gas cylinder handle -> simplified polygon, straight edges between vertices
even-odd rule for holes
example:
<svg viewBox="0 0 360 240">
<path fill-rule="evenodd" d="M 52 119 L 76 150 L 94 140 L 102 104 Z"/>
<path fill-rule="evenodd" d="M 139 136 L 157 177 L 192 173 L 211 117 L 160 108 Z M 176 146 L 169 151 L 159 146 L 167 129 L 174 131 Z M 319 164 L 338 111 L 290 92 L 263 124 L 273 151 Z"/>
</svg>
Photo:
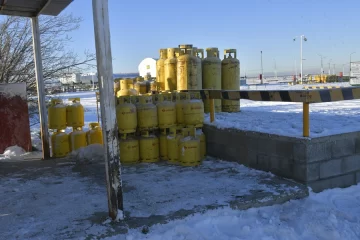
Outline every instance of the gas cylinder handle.
<svg viewBox="0 0 360 240">
<path fill-rule="evenodd" d="M 197 56 L 200 52 L 201 56 L 201 59 L 204 59 L 204 49 L 198 49 L 196 50 Z"/>
<path fill-rule="evenodd" d="M 62 102 L 62 100 L 60 99 L 51 99 L 51 105 L 54 105 L 52 106 L 59 104 L 63 103 Z"/>
<path fill-rule="evenodd" d="M 196 135 L 196 128 L 194 127 L 189 127 L 189 136 L 195 137 Z"/>
<path fill-rule="evenodd" d="M 149 131 L 141 131 L 141 136 L 145 137 L 149 137 Z"/>
<path fill-rule="evenodd" d="M 170 127 L 169 130 L 169 135 L 173 137 L 176 137 L 176 127 Z"/>
<path fill-rule="evenodd" d="M 234 54 L 234 58 L 237 58 L 236 49 L 225 49 L 224 52 L 224 58 L 226 58 L 226 56 L 227 52 L 229 55 L 230 57 L 232 52 Z"/>
</svg>

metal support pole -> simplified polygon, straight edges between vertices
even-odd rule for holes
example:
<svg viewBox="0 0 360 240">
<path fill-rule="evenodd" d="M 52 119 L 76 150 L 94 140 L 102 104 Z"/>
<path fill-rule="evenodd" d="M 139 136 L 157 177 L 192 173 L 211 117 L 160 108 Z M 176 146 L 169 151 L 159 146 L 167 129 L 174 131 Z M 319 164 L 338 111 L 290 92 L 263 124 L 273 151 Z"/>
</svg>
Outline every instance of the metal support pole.
<svg viewBox="0 0 360 240">
<path fill-rule="evenodd" d="M 301 57 L 300 62 L 300 84 L 304 83 L 303 82 L 303 63 L 302 48 L 303 37 L 305 36 L 301 35 L 300 37 L 300 59 Z"/>
<path fill-rule="evenodd" d="M 261 53 L 261 73 L 262 75 L 261 84 L 263 84 L 263 77 L 264 79 L 263 70 L 263 65 L 262 54 L 262 50 Z"/>
<path fill-rule="evenodd" d="M 38 101 L 39 115 L 41 131 L 42 149 L 42 159 L 46 159 L 50 158 L 49 139 L 49 135 L 47 117 L 46 107 L 45 100 L 45 90 L 43 78 L 43 74 L 41 54 L 41 48 L 40 37 L 39 24 L 38 17 L 31 17 L 32 28 L 33 50 L 34 57 L 35 69 L 37 88 Z"/>
<path fill-rule="evenodd" d="M 303 106 L 303 137 L 309 137 L 309 103 L 305 103 L 304 101 Z"/>
<path fill-rule="evenodd" d="M 96 54 L 100 95 L 100 101 L 101 117 L 104 145 L 104 153 L 106 174 L 107 186 L 108 204 L 109 216 L 114 220 L 123 218 L 123 200 L 120 159 L 119 155 L 118 130 L 116 118 L 115 101 L 113 86 L 113 74 L 111 48 L 110 37 L 109 17 L 108 12 L 108 0 L 92 0 L 96 50 Z"/>
<path fill-rule="evenodd" d="M 211 123 L 214 122 L 215 118 L 215 108 L 214 99 L 210 99 L 210 121 Z"/>
</svg>

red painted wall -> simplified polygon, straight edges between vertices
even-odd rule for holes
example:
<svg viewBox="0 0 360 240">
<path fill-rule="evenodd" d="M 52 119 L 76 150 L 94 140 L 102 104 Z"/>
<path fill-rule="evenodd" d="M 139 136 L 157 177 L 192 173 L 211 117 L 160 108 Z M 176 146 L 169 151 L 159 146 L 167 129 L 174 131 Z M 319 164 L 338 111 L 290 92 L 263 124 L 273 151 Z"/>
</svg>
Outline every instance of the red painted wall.
<svg viewBox="0 0 360 240">
<path fill-rule="evenodd" d="M 15 84 L 0 84 L 0 153 L 3 153 L 6 148 L 10 146 L 18 145 L 27 151 L 31 151 L 32 148 L 31 141 L 28 108 L 26 96 L 26 83 L 17 83 Z"/>
</svg>

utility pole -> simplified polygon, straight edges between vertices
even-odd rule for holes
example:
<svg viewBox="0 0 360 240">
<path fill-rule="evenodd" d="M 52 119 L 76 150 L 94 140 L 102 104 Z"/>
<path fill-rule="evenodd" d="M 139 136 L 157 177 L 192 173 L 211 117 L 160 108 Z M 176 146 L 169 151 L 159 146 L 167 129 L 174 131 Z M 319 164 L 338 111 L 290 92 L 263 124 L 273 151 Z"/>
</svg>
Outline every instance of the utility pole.
<svg viewBox="0 0 360 240">
<path fill-rule="evenodd" d="M 113 75 L 112 60 L 110 36 L 109 16 L 108 11 L 108 0 L 92 0 L 95 40 L 96 52 L 97 68 L 99 85 L 101 117 L 104 147 L 104 152 L 106 179 L 107 185 L 108 204 L 109 216 L 114 220 L 123 218 L 123 198 L 121 174 L 121 166 L 119 152 L 118 131 L 115 107 L 115 102 L 113 86 Z"/>
<path fill-rule="evenodd" d="M 335 64 L 333 64 L 333 75 L 335 75 Z"/>
<path fill-rule="evenodd" d="M 303 35 L 301 35 L 300 38 L 300 81 L 301 85 L 303 81 L 302 82 L 303 78 L 303 52 L 302 43 L 303 41 L 307 41 L 307 38 Z M 292 40 L 295 41 L 297 37 L 296 37 Z"/>
<path fill-rule="evenodd" d="M 295 61 L 295 73 L 296 79 L 298 76 L 297 63 L 296 59 Z"/>
<path fill-rule="evenodd" d="M 332 59 L 330 59 L 328 65 L 328 75 L 331 75 L 330 66 Z"/>
<path fill-rule="evenodd" d="M 351 58 L 352 54 L 355 54 L 357 52 L 352 52 L 350 55 L 350 61 L 349 66 L 350 64 L 349 69 L 349 79 L 351 76 L 350 77 L 351 74 Z"/>
<path fill-rule="evenodd" d="M 274 58 L 274 68 L 275 78 L 277 81 L 277 72 L 276 61 Z"/>
<path fill-rule="evenodd" d="M 264 78 L 263 73 L 263 64 L 262 55 L 262 51 L 260 51 L 261 55 L 261 74 L 262 78 L 261 79 L 261 84 L 263 84 L 263 76 Z"/>
</svg>

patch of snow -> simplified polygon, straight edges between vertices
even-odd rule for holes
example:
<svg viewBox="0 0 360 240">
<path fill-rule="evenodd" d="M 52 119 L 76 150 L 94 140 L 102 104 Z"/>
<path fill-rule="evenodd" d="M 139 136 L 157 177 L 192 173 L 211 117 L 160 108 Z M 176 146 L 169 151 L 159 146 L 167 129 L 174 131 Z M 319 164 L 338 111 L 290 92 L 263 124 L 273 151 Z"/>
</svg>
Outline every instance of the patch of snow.
<svg viewBox="0 0 360 240">
<path fill-rule="evenodd" d="M 221 129 L 235 129 L 281 135 L 302 138 L 302 103 L 267 102 L 244 100 L 240 100 L 241 112 L 235 113 L 215 113 L 215 122 L 211 123 L 209 114 L 205 114 L 205 123 Z M 360 100 L 346 101 L 323 103 L 310 104 L 310 137 L 319 137 L 356 131 L 360 131 L 360 125 L 358 124 L 360 120 Z"/>
<path fill-rule="evenodd" d="M 124 220 L 124 214 L 122 210 L 118 209 L 117 218 L 116 216 L 116 221 Z"/>
<path fill-rule="evenodd" d="M 24 159 L 24 154 L 26 154 L 26 151 L 22 148 L 16 145 L 15 146 L 7 147 L 2 155 L 0 155 L 0 160 L 8 159 L 15 160 L 20 160 Z"/>
<path fill-rule="evenodd" d="M 0 84 L 0 94 L 6 97 L 7 98 L 16 97 L 14 96 L 19 96 L 23 99 L 25 99 L 27 98 L 26 91 L 26 83 L 11 83 L 9 84 Z"/>
<path fill-rule="evenodd" d="M 311 194 L 308 198 L 300 200 L 293 200 L 280 205 L 258 208 L 253 208 L 243 211 L 233 210 L 227 207 L 220 209 L 208 211 L 202 214 L 198 213 L 180 220 L 171 221 L 165 224 L 157 224 L 149 228 L 149 233 L 145 234 L 141 233 L 141 228 L 137 229 L 131 229 L 126 236 L 120 235 L 105 238 L 105 240 L 128 239 L 166 240 L 171 239 L 212 240 L 233 240 L 238 239 L 247 240 L 260 239 L 264 240 L 313 239 L 321 239 L 325 240 L 330 239 L 359 239 L 360 233 L 360 229 L 358 225 L 360 220 L 360 185 L 356 185 L 345 189 L 335 189 L 329 190 L 316 194 Z"/>
<path fill-rule="evenodd" d="M 104 149 L 103 145 L 99 144 L 92 144 L 85 147 L 80 148 L 70 154 L 70 158 L 74 159 L 75 160 L 77 164 L 87 164 L 97 162 L 102 162 L 104 157 Z"/>
</svg>

